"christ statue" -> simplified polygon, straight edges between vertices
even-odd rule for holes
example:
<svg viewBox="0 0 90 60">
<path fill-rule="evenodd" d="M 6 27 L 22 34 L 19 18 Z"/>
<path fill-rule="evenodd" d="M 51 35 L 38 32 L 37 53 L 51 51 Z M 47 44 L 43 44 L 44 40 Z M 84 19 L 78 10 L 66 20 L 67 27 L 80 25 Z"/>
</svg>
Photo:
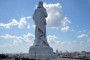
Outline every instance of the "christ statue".
<svg viewBox="0 0 90 60">
<path fill-rule="evenodd" d="M 41 1 L 40 1 L 36 9 L 35 10 L 34 14 L 33 15 L 33 19 L 36 26 L 35 29 L 35 38 L 34 45 L 41 46 L 45 45 L 43 46 L 49 46 L 48 41 L 47 43 L 46 32 L 46 20 L 47 14 L 46 10 L 43 6 L 43 2 Z"/>
</svg>

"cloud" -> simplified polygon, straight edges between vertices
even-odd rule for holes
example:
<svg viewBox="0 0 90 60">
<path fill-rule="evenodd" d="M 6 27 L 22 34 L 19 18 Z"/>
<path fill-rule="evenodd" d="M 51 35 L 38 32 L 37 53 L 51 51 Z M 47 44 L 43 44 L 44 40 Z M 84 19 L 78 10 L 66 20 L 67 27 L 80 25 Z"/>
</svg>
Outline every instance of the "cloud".
<svg viewBox="0 0 90 60">
<path fill-rule="evenodd" d="M 20 18 L 20 21 L 15 20 L 17 19 L 12 19 L 12 21 L 8 23 L 4 24 L 6 23 L 0 23 L 0 27 L 7 28 L 11 28 L 17 26 L 19 27 L 17 28 L 25 28 L 23 27 L 27 26 L 27 21 L 26 20 L 31 18 L 31 16 L 26 16 L 28 17 L 24 17 Z"/>
<path fill-rule="evenodd" d="M 75 49 L 75 47 L 78 48 L 76 43 L 72 41 L 64 41 L 66 40 L 61 41 L 61 39 L 55 35 L 49 35 L 48 34 L 47 39 L 51 47 L 54 48 L 54 51 L 58 50 L 57 49 L 61 51 L 67 51 L 65 50 L 72 51 L 77 51 L 79 50 Z M 79 48 L 80 48 L 80 47 L 79 46 Z"/>
<path fill-rule="evenodd" d="M 26 23 L 26 18 L 21 18 L 19 24 L 18 28 L 24 28 L 24 26 L 25 26 L 27 22 Z"/>
<path fill-rule="evenodd" d="M 88 45 L 90 42 L 89 43 L 85 42 L 78 42 L 78 43 L 74 41 L 64 41 L 60 42 L 58 46 L 60 46 L 57 48 L 60 48 L 58 49 L 63 51 L 67 50 L 71 52 L 72 50 L 72 52 L 79 51 L 90 51 L 89 47 L 90 49 L 90 46 Z"/>
<path fill-rule="evenodd" d="M 69 28 L 70 28 L 68 24 L 71 23 L 69 19 L 63 15 L 62 10 L 62 5 L 61 7 L 60 3 L 52 4 L 48 4 L 44 3 L 44 7 L 46 8 L 48 14 L 47 21 L 47 26 L 51 28 L 56 27 L 60 27 L 61 29 L 61 31 L 65 32 L 69 30 Z"/>
<path fill-rule="evenodd" d="M 81 31 L 77 31 L 80 33 L 87 32 L 86 30 L 79 30 Z"/>
<path fill-rule="evenodd" d="M 15 36 L 8 34 L 7 34 L 0 36 L 0 38 L 6 39 L 10 39 L 14 40 L 15 44 L 16 42 L 23 43 L 21 42 L 27 43 L 31 43 L 32 41 L 33 39 L 34 41 L 34 35 L 31 33 L 27 33 L 27 34 L 22 35 L 24 36 Z"/>
<path fill-rule="evenodd" d="M 70 20 L 69 21 L 67 17 L 63 17 L 65 18 L 61 21 L 61 31 L 66 32 L 71 28 L 68 26 L 68 23 L 71 23 Z"/>
<path fill-rule="evenodd" d="M 0 53 L 15 53 L 13 54 L 18 53 L 22 53 L 20 52 L 24 53 L 28 53 L 28 50 L 30 46 L 30 43 L 29 45 L 25 44 L 23 44 L 17 43 L 19 42 L 15 40 L 13 43 L 0 44 Z"/>
<path fill-rule="evenodd" d="M 82 51 L 82 50 L 89 51 L 90 50 L 89 48 L 90 48 L 89 44 L 90 44 L 90 40 L 88 40 L 88 42 L 83 42 L 83 41 L 81 41 L 77 43 L 77 41 L 69 41 L 67 40 L 66 42 L 65 40 L 61 40 L 59 37 L 56 36 L 56 35 L 49 35 L 47 36 L 47 40 L 49 42 L 50 45 L 54 49 L 55 52 L 57 49 L 61 51 L 66 51 L 67 50 L 71 52 L 71 51 Z M 6 47 L 9 47 L 10 48 L 10 47 L 16 47 L 16 49 L 19 49 L 19 48 L 17 48 L 17 47 L 20 47 L 20 45 L 27 46 L 27 49 L 26 50 L 28 51 L 29 47 L 33 44 L 35 38 L 34 35 L 32 33 L 28 33 L 23 35 L 23 36 L 14 36 L 14 35 L 7 34 L 0 36 L 0 38 L 8 39 L 10 41 L 10 40 L 13 40 L 13 43 L 12 44 L 11 43 L 10 44 L 9 43 L 7 43 L 3 45 L 0 45 L 0 48 L 6 49 Z M 13 51 L 15 50 L 15 48 L 13 48 L 14 50 Z M 20 49 L 19 51 L 21 51 Z M 24 43 L 26 43 L 24 44 Z M 9 47 L 9 46 L 11 46 Z M 22 48 L 21 48 L 22 49 Z M 5 51 L 4 52 L 5 52 Z"/>
<path fill-rule="evenodd" d="M 56 27 L 60 25 L 60 19 L 62 19 L 62 16 L 60 16 L 61 11 L 59 10 L 61 9 L 60 6 L 62 6 L 58 3 L 54 4 L 48 4 L 44 3 L 44 6 L 47 10 L 48 15 L 47 20 L 48 27 Z M 60 18 L 59 19 L 59 17 L 60 17 Z"/>
<path fill-rule="evenodd" d="M 25 17 L 28 19 L 29 19 L 33 18 L 30 16 Z"/>
<path fill-rule="evenodd" d="M 87 38 L 89 36 L 86 34 L 81 34 L 76 37 L 78 38 Z"/>
<path fill-rule="evenodd" d="M 64 26 L 66 27 L 62 27 L 61 30 L 61 31 L 65 32 L 69 30 L 69 26 Z"/>
<path fill-rule="evenodd" d="M 0 52 L 1 53 L 19 53 L 23 52 L 24 53 L 28 53 L 28 50 L 29 48 L 33 43 L 35 37 L 34 36 L 32 33 L 28 33 L 21 36 L 18 36 L 7 34 L 0 36 L 0 39 L 8 40 L 8 42 L 4 42 L 3 44 L 0 44 L 0 49 L 1 47 Z"/>
<path fill-rule="evenodd" d="M 72 50 L 72 52 L 77 51 L 89 51 L 90 50 L 89 47 L 90 49 L 89 43 L 90 45 L 90 40 L 89 38 L 87 42 L 81 41 L 77 43 L 77 41 L 76 40 L 70 41 L 66 40 L 68 41 L 64 40 L 62 40 L 58 37 L 55 35 L 49 35 L 48 34 L 47 39 L 51 47 L 55 49 L 54 50 L 55 52 L 58 48 L 59 51 L 66 51 L 67 50 L 71 52 Z M 81 33 L 81 35 L 82 35 L 82 34 Z M 87 35 L 86 34 L 86 36 L 87 36 Z"/>
<path fill-rule="evenodd" d="M 20 43 L 33 43 L 34 39 L 35 39 L 34 34 L 30 33 L 26 33 L 28 34 L 24 34 L 23 36 L 16 36 L 8 34 L 7 34 L 0 36 L 0 38 L 6 39 L 9 40 L 13 40 L 13 44 L 16 45 L 14 44 L 18 45 Z M 55 44 L 59 42 L 58 39 L 58 37 L 54 35 L 48 35 L 47 37 L 47 41 L 51 44 L 55 43 L 53 44 Z"/>
<path fill-rule="evenodd" d="M 30 24 L 28 22 L 27 28 L 29 29 L 30 28 Z"/>
<path fill-rule="evenodd" d="M 19 24 L 16 19 L 12 19 L 12 21 L 11 22 L 6 24 L 2 23 L 0 23 L 0 27 L 9 28 L 14 27 L 12 26 L 17 26 Z"/>
<path fill-rule="evenodd" d="M 47 39 L 50 44 L 55 43 L 53 44 L 58 43 L 58 37 L 54 35 L 49 35 L 48 34 Z"/>
<path fill-rule="evenodd" d="M 0 36 L 0 38 L 9 39 L 10 38 L 11 39 L 16 37 L 17 36 L 12 36 L 8 34 L 4 34 L 6 35 Z"/>
<path fill-rule="evenodd" d="M 32 28 L 36 29 L 35 28 L 36 25 L 32 25 Z"/>
</svg>

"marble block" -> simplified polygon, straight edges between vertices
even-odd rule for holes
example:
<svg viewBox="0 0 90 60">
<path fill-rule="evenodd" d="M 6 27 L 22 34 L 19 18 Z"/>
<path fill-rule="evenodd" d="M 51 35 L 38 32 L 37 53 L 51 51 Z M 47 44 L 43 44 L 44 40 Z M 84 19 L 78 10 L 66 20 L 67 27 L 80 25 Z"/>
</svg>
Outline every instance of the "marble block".
<svg viewBox="0 0 90 60">
<path fill-rule="evenodd" d="M 31 46 L 29 50 L 29 54 L 30 58 L 35 59 L 52 59 L 56 58 L 56 54 L 54 54 L 53 49 L 51 47 L 47 46 Z"/>
</svg>

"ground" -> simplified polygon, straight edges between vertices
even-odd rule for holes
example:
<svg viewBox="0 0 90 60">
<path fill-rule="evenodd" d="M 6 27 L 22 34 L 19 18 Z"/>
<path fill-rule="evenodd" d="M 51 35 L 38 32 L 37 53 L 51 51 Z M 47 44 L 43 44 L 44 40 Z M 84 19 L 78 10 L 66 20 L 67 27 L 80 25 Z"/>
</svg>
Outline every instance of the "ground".
<svg viewBox="0 0 90 60">
<path fill-rule="evenodd" d="M 68 58 L 51 59 L 51 60 L 80 60 L 80 59 L 68 59 Z M 7 60 L 7 59 L 1 59 L 1 60 Z M 8 60 L 12 60 L 12 59 L 8 59 Z M 13 59 L 14 60 L 14 59 Z"/>
</svg>

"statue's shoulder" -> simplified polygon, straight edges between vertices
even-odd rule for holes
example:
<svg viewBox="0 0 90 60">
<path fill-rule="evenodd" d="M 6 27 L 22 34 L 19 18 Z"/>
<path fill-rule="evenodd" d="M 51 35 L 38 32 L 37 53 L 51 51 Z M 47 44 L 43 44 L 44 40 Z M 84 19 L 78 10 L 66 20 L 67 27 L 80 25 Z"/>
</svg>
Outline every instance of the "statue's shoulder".
<svg viewBox="0 0 90 60">
<path fill-rule="evenodd" d="M 34 10 L 36 11 L 34 12 L 45 11 L 47 10 L 44 8 L 38 8 Z"/>
<path fill-rule="evenodd" d="M 35 9 L 35 12 L 37 12 L 41 9 L 36 8 L 38 9 Z"/>
<path fill-rule="evenodd" d="M 43 7 L 43 8 L 40 9 L 43 11 L 47 10 Z"/>
</svg>

